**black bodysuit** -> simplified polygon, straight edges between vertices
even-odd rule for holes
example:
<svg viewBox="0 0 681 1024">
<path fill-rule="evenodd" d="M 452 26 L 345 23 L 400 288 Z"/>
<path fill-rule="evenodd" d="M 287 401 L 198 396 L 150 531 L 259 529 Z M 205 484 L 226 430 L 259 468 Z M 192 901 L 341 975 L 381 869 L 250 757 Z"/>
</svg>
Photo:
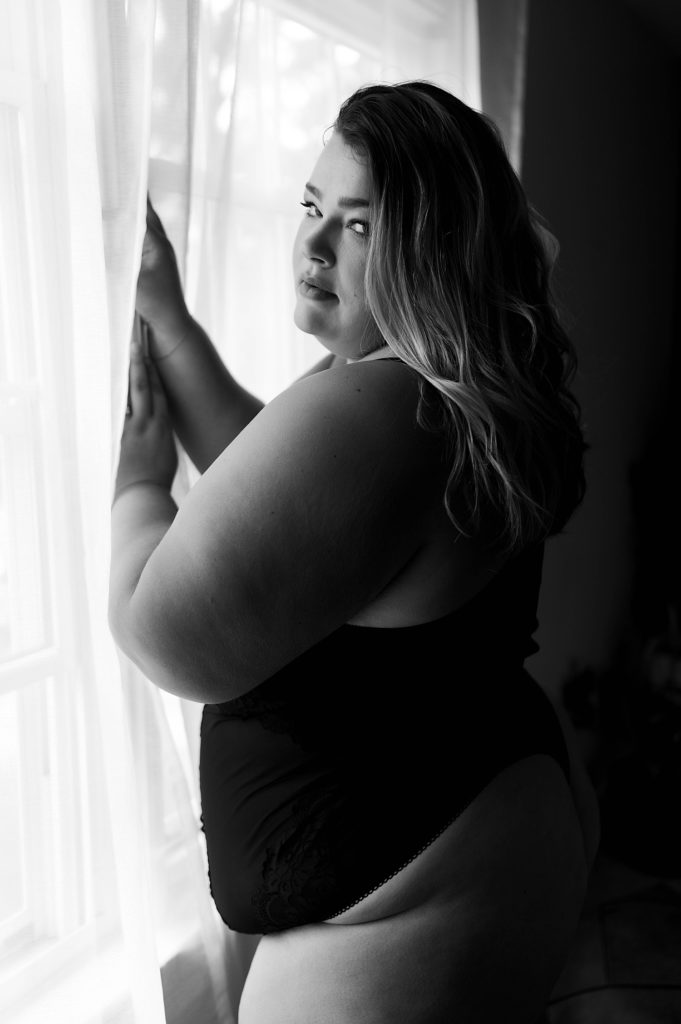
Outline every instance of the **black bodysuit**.
<svg viewBox="0 0 681 1024">
<path fill-rule="evenodd" d="M 200 773 L 203 825 L 206 837 L 212 895 L 222 919 L 236 932 L 267 933 L 332 918 L 370 893 L 423 851 L 501 770 L 525 756 L 543 752 L 555 758 L 568 776 L 568 761 L 562 733 L 548 698 L 522 667 L 526 657 L 533 652 L 543 547 L 534 548 L 513 559 L 474 599 L 447 616 L 422 625 L 391 629 L 344 625 L 253 690 L 231 701 L 203 708 Z"/>
</svg>

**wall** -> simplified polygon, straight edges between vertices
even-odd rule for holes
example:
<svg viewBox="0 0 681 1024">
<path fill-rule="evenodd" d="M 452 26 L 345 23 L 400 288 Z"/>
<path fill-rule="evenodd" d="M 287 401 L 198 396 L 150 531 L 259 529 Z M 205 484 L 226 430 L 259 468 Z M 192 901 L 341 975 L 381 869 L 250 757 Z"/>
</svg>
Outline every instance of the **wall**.
<svg viewBox="0 0 681 1024">
<path fill-rule="evenodd" d="M 614 0 L 529 0 L 522 175 L 530 201 L 546 216 L 561 243 L 558 288 L 581 364 L 575 388 L 582 404 L 591 450 L 587 459 L 588 496 L 563 535 L 548 544 L 537 638 L 542 648 L 527 666 L 555 695 L 572 665 L 605 668 L 614 661 L 629 627 L 635 565 L 630 473 L 656 426 L 665 399 L 673 340 L 681 82 L 678 55 L 628 7 Z"/>
</svg>

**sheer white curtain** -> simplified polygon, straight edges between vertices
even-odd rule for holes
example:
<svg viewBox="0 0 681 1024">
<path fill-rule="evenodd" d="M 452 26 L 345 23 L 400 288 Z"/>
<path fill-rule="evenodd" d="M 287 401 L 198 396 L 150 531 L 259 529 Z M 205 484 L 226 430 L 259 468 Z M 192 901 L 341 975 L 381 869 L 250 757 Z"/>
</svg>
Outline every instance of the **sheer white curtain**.
<svg viewBox="0 0 681 1024">
<path fill-rule="evenodd" d="M 126 395 L 127 357 L 137 267 L 143 234 L 157 19 L 156 0 L 100 3 L 89 0 L 28 0 L 22 6 L 3 1 L 0 90 L 2 369 L 2 508 L 4 636 L 0 714 L 3 755 L 0 801 L 4 829 L 0 883 L 0 1017 L 21 1023 L 179 1020 L 198 1013 L 206 1022 L 228 1020 L 238 994 L 238 958 L 225 956 L 224 935 L 207 893 L 193 777 L 184 727 L 154 688 L 120 663 L 108 632 L 106 607 L 111 486 Z"/>
<path fill-rule="evenodd" d="M 107 627 L 109 506 L 126 395 L 128 348 L 148 189 L 176 247 L 189 305 L 242 383 L 269 399 L 322 354 L 315 342 L 293 327 L 289 262 L 301 191 L 341 100 L 361 83 L 426 76 L 480 107 L 476 0 L 350 0 L 335 6 L 304 0 L 34 0 L 0 4 L 0 154 L 0 441 L 0 813 L 5 835 L 0 851 L 0 1016 L 14 1024 L 190 1021 L 234 1023 L 242 981 L 258 939 L 228 933 L 209 900 L 197 784 L 199 707 L 162 694 L 115 652 Z M 192 468 L 183 460 L 176 484 L 178 500 L 192 483 Z"/>
</svg>

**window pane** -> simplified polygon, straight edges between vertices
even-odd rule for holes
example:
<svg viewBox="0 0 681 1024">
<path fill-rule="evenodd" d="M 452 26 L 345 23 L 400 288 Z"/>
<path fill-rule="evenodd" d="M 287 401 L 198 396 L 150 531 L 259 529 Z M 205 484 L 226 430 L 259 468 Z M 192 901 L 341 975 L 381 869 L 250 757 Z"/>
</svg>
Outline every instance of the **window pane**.
<svg viewBox="0 0 681 1024">
<path fill-rule="evenodd" d="M 19 741 L 20 726 L 16 694 L 12 693 L 0 697 L 0 822 L 2 826 L 2 841 L 0 845 L 0 937 L 5 933 L 10 920 L 24 909 L 26 880 L 24 866 L 25 837 L 22 810 L 22 795 Z"/>
<path fill-rule="evenodd" d="M 48 569 L 44 517 L 45 506 L 40 497 L 37 445 L 32 434 L 35 429 L 38 413 L 34 402 L 17 397 L 4 398 L 0 394 L 0 661 L 37 649 L 48 642 L 46 600 Z"/>
<path fill-rule="evenodd" d="M 35 238 L 35 211 L 31 217 L 26 199 L 34 184 L 35 160 L 29 162 L 28 153 L 35 141 L 31 80 L 22 73 L 9 73 L 0 76 L 0 661 L 32 651 L 48 642 L 45 599 L 48 592 L 47 550 L 44 533 L 45 506 L 41 496 L 42 470 L 37 443 L 41 418 L 35 356 L 35 317 L 38 306 L 35 293 L 36 262 L 31 240 Z M 24 39 L 23 18 L 8 15 L 9 30 Z"/>
<path fill-rule="evenodd" d="M 34 308 L 32 275 L 34 270 L 33 255 L 30 251 L 29 240 L 32 236 L 32 226 L 28 220 L 26 202 L 26 186 L 29 179 L 29 170 L 26 158 L 26 142 L 28 106 L 22 82 L 18 79 L 14 84 L 13 95 L 0 96 L 0 384 L 9 381 L 22 382 L 35 376 L 34 332 L 32 318 Z"/>
</svg>

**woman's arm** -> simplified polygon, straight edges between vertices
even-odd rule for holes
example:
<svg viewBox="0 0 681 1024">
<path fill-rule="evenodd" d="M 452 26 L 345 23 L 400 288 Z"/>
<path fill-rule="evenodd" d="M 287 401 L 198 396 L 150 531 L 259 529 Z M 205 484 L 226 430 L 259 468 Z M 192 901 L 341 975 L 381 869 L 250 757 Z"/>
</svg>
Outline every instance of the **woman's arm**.
<svg viewBox="0 0 681 1024">
<path fill-rule="evenodd" d="M 143 567 L 168 530 L 177 513 L 177 507 L 169 494 L 177 466 L 177 456 L 164 391 L 155 368 L 143 355 L 141 344 L 136 340 L 132 342 L 129 375 L 129 402 L 121 442 L 121 449 L 112 507 L 112 560 L 109 588 L 109 620 L 115 640 L 126 633 L 125 616 Z"/>
<path fill-rule="evenodd" d="M 413 423 L 418 384 L 399 367 L 370 363 L 320 373 L 300 381 L 269 403 L 194 485 L 175 515 L 142 487 L 123 492 L 115 509 L 113 564 L 127 566 L 122 574 L 112 573 L 112 631 L 120 647 L 161 688 L 199 702 L 223 702 L 247 692 L 353 616 L 380 592 L 413 556 L 423 541 L 425 511 L 431 508 L 439 463 L 431 451 L 432 442 Z"/>
<path fill-rule="evenodd" d="M 148 329 L 149 355 L 154 362 L 166 393 L 173 428 L 186 452 L 198 470 L 203 473 L 259 411 L 264 404 L 233 379 L 205 331 L 190 315 L 185 302 L 175 254 L 158 215 L 148 200 L 147 207 L 147 226 L 137 287 L 136 309 Z"/>
<path fill-rule="evenodd" d="M 263 403 L 235 381 L 227 369 L 203 328 L 188 315 L 180 341 L 166 356 L 153 359 L 167 397 L 173 428 L 184 449 L 199 472 L 203 473 L 263 407 Z"/>
</svg>

